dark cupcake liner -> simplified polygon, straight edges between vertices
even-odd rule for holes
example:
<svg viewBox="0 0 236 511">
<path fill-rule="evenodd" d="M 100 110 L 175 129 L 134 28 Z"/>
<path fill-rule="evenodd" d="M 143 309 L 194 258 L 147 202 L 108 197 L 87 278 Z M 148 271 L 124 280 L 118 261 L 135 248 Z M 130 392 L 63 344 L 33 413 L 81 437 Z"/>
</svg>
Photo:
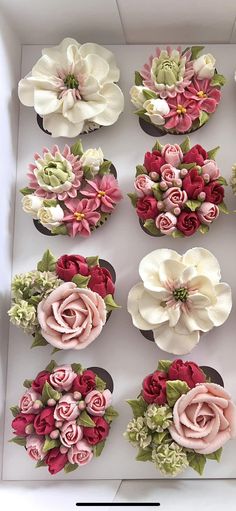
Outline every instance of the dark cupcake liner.
<svg viewBox="0 0 236 511">
<path fill-rule="evenodd" d="M 107 387 L 110 391 L 112 393 L 113 393 L 114 387 L 114 383 L 112 377 L 109 372 L 104 369 L 105 368 L 97 367 L 88 367 L 87 369 L 92 371 L 106 383 Z"/>
<path fill-rule="evenodd" d="M 148 235 L 152 237 L 162 237 L 166 235 L 161 233 L 159 234 L 153 234 L 148 231 L 144 226 L 144 222 L 140 219 L 139 218 L 139 223 L 141 227 L 142 230 Z"/>
<path fill-rule="evenodd" d="M 52 136 L 51 132 L 47 131 L 43 126 L 43 118 L 38 114 L 37 113 L 36 120 L 37 118 L 37 123 L 40 129 L 46 134 L 50 136 Z M 102 127 L 100 124 L 98 127 L 93 129 L 89 129 L 88 131 L 83 131 L 77 136 L 88 134 L 93 132 L 96 131 Z"/>
<path fill-rule="evenodd" d="M 167 130 L 164 128 L 158 127 L 151 123 L 144 120 L 143 118 L 139 117 L 139 123 L 142 130 L 147 134 L 154 137 L 158 138 L 169 134 L 172 135 L 181 135 L 183 136 L 189 134 L 198 130 L 202 128 L 209 120 L 202 126 L 194 128 L 192 128 L 189 130 L 183 133 L 184 132 L 179 132 L 173 129 L 174 130 Z"/>
</svg>

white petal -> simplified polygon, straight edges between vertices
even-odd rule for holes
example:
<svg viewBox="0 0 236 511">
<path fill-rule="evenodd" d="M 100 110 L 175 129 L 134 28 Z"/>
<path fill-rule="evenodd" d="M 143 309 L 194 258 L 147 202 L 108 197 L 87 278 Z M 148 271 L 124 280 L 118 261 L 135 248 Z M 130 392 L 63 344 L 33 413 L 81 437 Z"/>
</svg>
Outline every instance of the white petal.
<svg viewBox="0 0 236 511">
<path fill-rule="evenodd" d="M 220 283 L 215 286 L 216 296 L 216 304 L 208 308 L 209 319 L 211 319 L 215 326 L 219 326 L 223 324 L 226 320 L 231 312 L 232 304 L 232 298 L 231 289 L 229 285 L 225 283 Z"/>
<path fill-rule="evenodd" d="M 71 109 L 72 109 L 76 102 L 76 101 L 74 98 L 73 94 L 71 90 L 68 90 L 64 96 L 63 97 L 62 108 L 62 112 L 64 116 L 66 116 L 66 112 Z"/>
<path fill-rule="evenodd" d="M 83 80 L 83 83 L 80 84 L 80 92 L 83 99 L 87 101 L 91 100 L 96 100 L 101 96 L 97 94 L 100 88 L 98 82 L 95 77 L 91 76 L 88 77 Z"/>
<path fill-rule="evenodd" d="M 152 114 L 147 114 L 151 121 L 154 125 L 160 126 L 165 124 L 165 120 L 160 114 L 156 114 L 150 115 Z"/>
<path fill-rule="evenodd" d="M 132 318 L 133 325 L 138 328 L 142 330 L 150 330 L 150 324 L 145 321 L 142 317 L 139 311 L 139 303 L 143 293 L 144 289 L 143 284 L 139 283 L 132 287 L 128 295 L 127 308 L 128 312 L 131 314 Z"/>
<path fill-rule="evenodd" d="M 168 324 L 164 324 L 159 327 L 153 331 L 155 341 L 158 347 L 164 351 L 177 355 L 181 355 L 189 353 L 195 346 L 199 341 L 200 336 L 198 331 L 192 333 L 185 334 L 187 335 L 177 333 L 175 328 L 168 327 Z"/>
<path fill-rule="evenodd" d="M 32 70 L 32 76 L 39 77 L 50 77 L 52 76 L 57 77 L 58 75 L 58 62 L 57 62 L 46 54 L 39 59 L 33 67 Z"/>
<path fill-rule="evenodd" d="M 21 79 L 18 85 L 18 95 L 21 102 L 23 104 L 26 106 L 34 106 L 34 83 L 26 78 L 23 79 Z"/>
<path fill-rule="evenodd" d="M 176 326 L 177 322 L 178 323 L 180 316 L 181 313 L 179 305 L 174 307 L 170 307 L 168 310 L 169 320 L 169 326 L 172 327 Z"/>
<path fill-rule="evenodd" d="M 95 116 L 90 120 L 92 120 L 97 123 L 106 126 L 110 125 L 116 122 L 120 114 L 124 108 L 124 97 L 122 92 L 120 88 L 115 84 L 111 83 L 107 83 L 101 88 L 100 93 L 106 101 L 106 106 L 102 113 Z"/>
<path fill-rule="evenodd" d="M 181 257 L 176 251 L 168 249 L 158 249 L 153 251 L 145 256 L 141 261 L 139 267 L 139 273 L 141 278 L 145 283 L 145 287 L 155 291 L 155 287 L 162 287 L 159 278 L 159 267 L 161 262 L 167 259 L 171 259 L 177 261 L 181 261 Z"/>
<path fill-rule="evenodd" d="M 189 280 L 193 278 L 197 273 L 196 268 L 192 266 L 188 266 L 187 268 L 186 266 L 182 277 L 183 283 L 187 284 Z"/>
<path fill-rule="evenodd" d="M 52 59 L 56 61 L 59 67 L 66 68 L 68 64 L 67 59 L 67 49 L 70 45 L 74 45 L 78 47 L 79 49 L 80 45 L 75 39 L 69 38 L 65 38 L 59 45 L 47 48 L 42 49 L 42 55 L 47 55 Z"/>
<path fill-rule="evenodd" d="M 108 76 L 109 70 L 109 64 L 102 58 L 98 55 L 90 54 L 86 56 L 85 61 L 87 69 L 88 74 L 94 76 L 101 84 L 103 81 L 107 81 L 106 78 Z"/>
<path fill-rule="evenodd" d="M 36 89 L 34 92 L 34 106 L 35 110 L 38 114 L 42 116 L 53 113 L 54 112 L 59 109 L 62 103 L 62 100 L 59 100 L 56 92 L 49 90 L 44 90 Z"/>
<path fill-rule="evenodd" d="M 215 301 L 215 288 L 207 277 L 203 275 L 199 275 L 189 280 L 188 285 L 189 290 L 196 290 L 198 294 L 204 295 L 209 298 L 210 302 L 209 301 L 209 305 L 214 303 Z M 195 294 L 191 295 L 191 301 L 194 296 L 193 295 Z"/>
<path fill-rule="evenodd" d="M 219 264 L 215 256 L 211 252 L 206 249 L 200 247 L 196 247 L 189 250 L 184 254 L 182 258 L 183 262 L 186 266 L 191 265 L 195 266 L 196 269 L 199 274 L 207 276 L 211 280 L 214 285 L 219 282 L 221 277 L 220 268 Z"/>
<path fill-rule="evenodd" d="M 59 136 L 68 137 L 75 137 L 83 131 L 84 122 L 74 124 L 69 121 L 64 117 L 61 114 L 53 113 L 43 117 L 43 123 L 44 129 L 48 130 L 52 135 L 54 137 L 61 137 Z"/>
<path fill-rule="evenodd" d="M 95 116 L 101 112 L 103 111 L 106 106 L 103 101 L 99 102 L 91 101 L 87 102 L 82 100 L 76 102 L 72 108 L 64 112 L 64 115 L 70 122 L 75 123 L 79 123 L 89 119 L 90 120 L 94 120 Z"/>
<path fill-rule="evenodd" d="M 193 312 L 193 309 L 202 309 L 207 307 L 211 305 L 212 302 L 211 301 L 208 297 L 200 293 L 196 293 L 192 295 L 191 296 L 190 300 L 191 306 L 190 305 L 191 313 Z"/>
<path fill-rule="evenodd" d="M 158 270 L 160 279 L 162 283 L 168 282 L 180 284 L 182 283 L 182 276 L 185 269 L 185 265 L 178 261 L 174 260 L 168 260 L 168 259 L 160 263 Z"/>
<path fill-rule="evenodd" d="M 153 325 L 157 325 L 164 322 L 168 320 L 169 318 L 168 310 L 160 305 L 160 302 L 147 292 L 143 289 L 142 295 L 139 302 L 139 310 L 141 315 L 150 325 L 150 329 L 153 329 Z"/>
<path fill-rule="evenodd" d="M 93 43 L 86 43 L 81 46 L 80 47 L 79 51 L 80 55 L 84 58 L 88 55 L 91 54 L 98 55 L 104 59 L 109 65 L 109 73 L 106 78 L 106 82 L 116 82 L 118 81 L 120 76 L 120 72 L 116 65 L 115 57 L 114 57 L 113 53 L 108 50 L 105 48 L 97 44 Z"/>
<path fill-rule="evenodd" d="M 209 317 L 207 309 L 194 309 L 190 314 L 182 313 L 181 317 L 179 321 L 176 326 L 176 331 L 179 333 L 183 333 L 187 334 L 188 332 L 192 332 L 198 330 L 205 332 L 209 331 L 214 327 L 213 323 Z"/>
</svg>

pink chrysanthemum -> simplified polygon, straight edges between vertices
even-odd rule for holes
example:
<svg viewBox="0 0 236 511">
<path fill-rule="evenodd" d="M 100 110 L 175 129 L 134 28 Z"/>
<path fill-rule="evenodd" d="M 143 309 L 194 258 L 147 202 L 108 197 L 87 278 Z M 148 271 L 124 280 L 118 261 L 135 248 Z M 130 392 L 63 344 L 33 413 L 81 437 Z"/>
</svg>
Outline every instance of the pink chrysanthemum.
<svg viewBox="0 0 236 511">
<path fill-rule="evenodd" d="M 96 199 L 101 209 L 101 211 L 109 213 L 113 210 L 115 205 L 122 199 L 122 195 L 117 181 L 111 173 L 102 177 L 97 176 L 93 181 L 87 180 L 88 185 L 84 189 L 80 191 L 81 194 L 86 196 L 92 199 Z"/>
<path fill-rule="evenodd" d="M 177 94 L 176 98 L 168 98 L 167 102 L 170 108 L 170 112 L 165 117 L 167 120 L 165 127 L 167 129 L 174 129 L 182 133 L 187 132 L 191 127 L 193 121 L 199 117 L 199 112 L 200 108 L 198 102 L 192 99 L 190 100 L 185 98 L 183 94 Z"/>
<path fill-rule="evenodd" d="M 91 227 L 93 227 L 97 224 L 100 219 L 101 214 L 96 211 L 99 206 L 99 201 L 95 199 L 68 199 L 64 202 L 68 212 L 65 209 L 65 215 L 63 219 L 63 223 L 67 223 L 68 232 L 70 236 L 74 237 L 78 234 L 85 237 L 89 236 L 91 233 Z"/>
<path fill-rule="evenodd" d="M 221 93 L 219 89 L 210 85 L 210 79 L 200 80 L 194 78 L 192 84 L 185 90 L 183 94 L 186 99 L 198 101 L 200 111 L 203 110 L 210 114 L 214 112 L 221 98 Z"/>
</svg>

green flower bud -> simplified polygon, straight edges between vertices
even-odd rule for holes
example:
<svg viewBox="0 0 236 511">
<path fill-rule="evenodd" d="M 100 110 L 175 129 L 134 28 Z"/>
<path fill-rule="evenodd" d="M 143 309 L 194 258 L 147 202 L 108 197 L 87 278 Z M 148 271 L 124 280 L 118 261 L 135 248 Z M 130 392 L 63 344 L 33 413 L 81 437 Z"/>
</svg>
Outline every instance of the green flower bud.
<svg viewBox="0 0 236 511">
<path fill-rule="evenodd" d="M 183 448 L 174 442 L 162 444 L 155 448 L 152 452 L 152 459 L 156 466 L 160 471 L 164 475 L 176 476 L 182 472 L 189 465 L 186 453 Z"/>
<path fill-rule="evenodd" d="M 145 413 L 146 425 L 147 423 L 148 428 L 152 430 L 152 431 L 161 432 L 166 429 L 171 425 L 173 416 L 172 417 L 172 412 L 171 408 L 167 405 L 159 406 L 155 404 L 150 404 L 147 409 Z"/>
<path fill-rule="evenodd" d="M 139 418 L 135 418 L 128 423 L 127 429 L 124 435 L 132 445 L 136 447 L 136 446 L 140 447 L 144 449 L 145 448 L 150 444 L 152 439 L 146 424 L 144 417 L 137 417 Z"/>
</svg>

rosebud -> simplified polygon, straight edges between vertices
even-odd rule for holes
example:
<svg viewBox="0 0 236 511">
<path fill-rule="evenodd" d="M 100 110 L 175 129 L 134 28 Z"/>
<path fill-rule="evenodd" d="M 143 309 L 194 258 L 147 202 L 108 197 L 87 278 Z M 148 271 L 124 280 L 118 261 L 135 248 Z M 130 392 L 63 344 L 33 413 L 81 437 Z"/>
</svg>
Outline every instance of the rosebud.
<svg viewBox="0 0 236 511">
<path fill-rule="evenodd" d="M 48 398 L 47 405 L 50 406 L 55 406 L 56 405 L 56 401 L 52 398 L 50 398 L 49 400 Z"/>
<path fill-rule="evenodd" d="M 55 424 L 56 428 L 61 428 L 63 424 L 63 421 L 56 421 Z"/>
<path fill-rule="evenodd" d="M 80 401 L 78 405 L 79 410 L 81 410 L 81 411 L 85 409 L 86 407 L 86 403 L 84 401 Z"/>
<path fill-rule="evenodd" d="M 68 452 L 68 448 L 64 446 L 60 446 L 60 453 L 62 454 L 66 454 Z"/>
<path fill-rule="evenodd" d="M 54 430 L 49 434 L 51 435 L 49 435 L 51 439 L 56 439 L 58 438 L 60 433 L 58 429 Z"/>
<path fill-rule="evenodd" d="M 180 170 L 180 175 L 181 177 L 185 177 L 188 173 L 188 170 L 184 168 Z"/>
<path fill-rule="evenodd" d="M 82 398 L 82 394 L 78 391 L 75 391 L 73 394 L 73 398 L 77 401 L 78 399 L 78 401 Z"/>
<path fill-rule="evenodd" d="M 175 182 L 175 186 L 180 187 L 182 186 L 182 180 L 180 179 L 176 179 Z"/>
<path fill-rule="evenodd" d="M 199 201 L 204 201 L 206 197 L 206 193 L 202 191 L 202 192 L 199 193 L 198 198 Z"/>
<path fill-rule="evenodd" d="M 28 424 L 25 429 L 25 433 L 28 435 L 32 435 L 30 434 L 34 433 L 34 428 L 33 424 Z"/>
<path fill-rule="evenodd" d="M 160 184 L 160 188 L 164 191 L 168 189 L 168 184 L 164 181 L 163 180 Z"/>
<path fill-rule="evenodd" d="M 33 407 L 36 411 L 37 410 L 43 407 L 43 403 L 39 400 L 36 400 L 33 405 Z"/>
<path fill-rule="evenodd" d="M 163 210 L 164 209 L 164 205 L 163 201 L 158 201 L 157 203 L 157 207 L 159 210 Z"/>
<path fill-rule="evenodd" d="M 150 178 L 154 181 L 158 181 L 159 179 L 159 174 L 156 172 L 153 171 L 149 173 Z"/>
<path fill-rule="evenodd" d="M 209 174 L 203 174 L 203 178 L 206 183 L 208 183 L 210 181 L 210 177 Z"/>
<path fill-rule="evenodd" d="M 175 207 L 173 211 L 174 215 L 178 216 L 181 212 L 181 209 L 178 207 L 176 207 L 176 209 Z"/>
</svg>

